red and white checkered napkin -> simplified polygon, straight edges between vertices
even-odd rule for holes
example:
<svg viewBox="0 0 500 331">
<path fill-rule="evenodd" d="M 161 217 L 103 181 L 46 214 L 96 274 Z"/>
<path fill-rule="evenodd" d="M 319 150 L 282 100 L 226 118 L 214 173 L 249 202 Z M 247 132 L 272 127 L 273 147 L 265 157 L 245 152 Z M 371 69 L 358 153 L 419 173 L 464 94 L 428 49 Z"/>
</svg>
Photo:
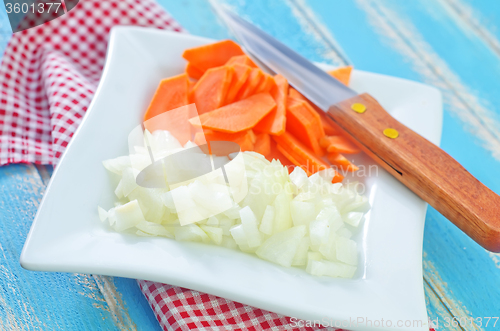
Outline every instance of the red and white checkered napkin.
<svg viewBox="0 0 500 331">
<path fill-rule="evenodd" d="M 40 164 L 56 164 L 80 122 L 89 105 L 100 78 L 104 63 L 109 31 L 113 25 L 138 25 L 178 31 L 183 29 L 153 0 L 82 0 L 75 8 L 59 18 L 39 26 L 14 34 L 5 52 L 0 69 L 0 165 L 11 163 L 30 162 Z M 166 330 L 206 329 L 211 330 L 267 330 L 307 330 L 290 326 L 288 318 L 272 313 L 198 292 L 158 283 L 139 281 L 142 290 L 152 307 L 162 327 Z"/>
<path fill-rule="evenodd" d="M 178 31 L 183 30 L 154 0 L 114 0 L 110 1 L 82 0 L 75 8 L 63 16 L 39 26 L 14 34 L 5 52 L 0 70 L 0 165 L 9 163 L 30 162 L 41 164 L 56 164 L 80 122 L 92 98 L 100 78 L 105 59 L 109 31 L 113 25 L 138 25 Z"/>
<path fill-rule="evenodd" d="M 151 305 L 158 320 L 163 329 L 171 331 L 200 330 L 240 330 L 244 331 L 279 330 L 307 331 L 318 330 L 326 331 L 336 329 L 329 327 L 323 328 L 319 326 L 314 328 L 298 325 L 305 325 L 305 322 L 281 315 L 211 295 L 183 288 L 141 280 L 138 280 L 139 286 Z"/>
</svg>

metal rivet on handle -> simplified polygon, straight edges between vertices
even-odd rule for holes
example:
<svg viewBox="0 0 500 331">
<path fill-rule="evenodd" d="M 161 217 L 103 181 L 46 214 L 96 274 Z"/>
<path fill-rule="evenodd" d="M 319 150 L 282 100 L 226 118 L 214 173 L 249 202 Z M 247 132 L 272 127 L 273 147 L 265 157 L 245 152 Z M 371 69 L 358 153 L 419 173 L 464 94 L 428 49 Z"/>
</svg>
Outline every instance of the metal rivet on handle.
<svg viewBox="0 0 500 331">
<path fill-rule="evenodd" d="M 386 128 L 383 132 L 384 135 L 389 138 L 394 139 L 398 137 L 399 136 L 399 132 L 395 129 L 391 128 Z"/>
<path fill-rule="evenodd" d="M 360 113 L 364 113 L 366 110 L 366 106 L 363 104 L 359 103 L 355 103 L 351 105 L 351 109 L 356 112 L 362 114 Z"/>
</svg>

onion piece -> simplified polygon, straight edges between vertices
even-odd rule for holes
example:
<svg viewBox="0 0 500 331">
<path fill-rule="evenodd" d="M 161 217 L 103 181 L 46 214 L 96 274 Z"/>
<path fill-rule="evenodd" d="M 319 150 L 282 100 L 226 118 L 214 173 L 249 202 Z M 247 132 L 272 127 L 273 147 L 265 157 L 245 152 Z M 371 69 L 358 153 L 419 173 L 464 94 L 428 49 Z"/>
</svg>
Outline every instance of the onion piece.
<svg viewBox="0 0 500 331">
<path fill-rule="evenodd" d="M 352 265 L 357 265 L 358 261 L 357 252 L 357 246 L 356 242 L 350 239 L 345 238 L 341 237 L 338 237 L 336 243 L 336 256 L 338 260 L 347 264 Z"/>
<path fill-rule="evenodd" d="M 292 261 L 292 266 L 305 266 L 307 263 L 308 257 L 308 253 L 310 246 L 311 241 L 309 237 L 306 236 L 302 238 Z"/>
<path fill-rule="evenodd" d="M 275 234 L 266 240 L 258 249 L 256 253 L 259 257 L 286 267 L 290 267 L 302 239 L 306 233 L 306 226 L 297 226 Z"/>
<path fill-rule="evenodd" d="M 216 245 L 220 245 L 222 243 L 223 231 L 221 228 L 219 228 L 212 226 L 205 225 L 201 225 L 200 227 Z"/>
<path fill-rule="evenodd" d="M 342 216 L 343 221 L 348 224 L 355 227 L 358 227 L 360 223 L 363 219 L 364 215 L 364 213 L 360 212 L 348 212 Z"/>
<path fill-rule="evenodd" d="M 99 219 L 100 219 L 102 223 L 103 222 L 108 218 L 108 212 L 104 209 L 102 207 L 98 206 L 98 211 Z"/>
<path fill-rule="evenodd" d="M 310 221 L 314 220 L 316 216 L 315 206 L 313 203 L 296 200 L 292 200 L 290 203 L 290 211 L 292 220 L 294 226 L 304 225 L 308 225 Z"/>
<path fill-rule="evenodd" d="M 260 224 L 259 230 L 263 233 L 267 235 L 272 235 L 273 233 L 275 214 L 275 207 L 271 205 L 268 205 L 265 211 Z"/>
<path fill-rule="evenodd" d="M 135 226 L 141 222 L 145 222 L 144 217 L 136 199 L 132 201 L 119 207 L 112 208 L 113 212 L 112 213 L 108 212 L 108 217 L 110 221 L 110 224 L 113 224 L 115 230 L 121 232 Z"/>
</svg>

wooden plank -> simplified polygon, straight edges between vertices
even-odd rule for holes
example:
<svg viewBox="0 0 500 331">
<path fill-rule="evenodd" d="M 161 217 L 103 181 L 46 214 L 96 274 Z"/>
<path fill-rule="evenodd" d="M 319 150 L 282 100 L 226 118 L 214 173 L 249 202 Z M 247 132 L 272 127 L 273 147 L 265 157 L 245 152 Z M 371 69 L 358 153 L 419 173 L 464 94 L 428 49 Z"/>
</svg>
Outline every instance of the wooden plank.
<svg viewBox="0 0 500 331">
<path fill-rule="evenodd" d="M 230 39 L 231 37 L 226 28 L 218 20 L 213 14 L 209 2 L 204 0 L 187 0 L 179 1 L 157 0 L 159 4 L 167 10 L 189 33 L 205 37 L 217 39 Z"/>
<path fill-rule="evenodd" d="M 67 330 L 122 329 L 133 330 L 139 327 L 150 330 L 159 330 L 160 328 L 150 308 L 134 280 L 92 275 L 34 272 L 22 269 L 18 262 L 21 250 L 42 196 L 49 176 L 51 172 L 51 168 L 29 165 L 12 165 L 0 167 L 0 220 L 3 224 L 0 228 L 0 270 L 1 274 L 0 281 L 3 290 L 0 294 L 0 330 L 16 330 L 20 329 Z"/>
</svg>

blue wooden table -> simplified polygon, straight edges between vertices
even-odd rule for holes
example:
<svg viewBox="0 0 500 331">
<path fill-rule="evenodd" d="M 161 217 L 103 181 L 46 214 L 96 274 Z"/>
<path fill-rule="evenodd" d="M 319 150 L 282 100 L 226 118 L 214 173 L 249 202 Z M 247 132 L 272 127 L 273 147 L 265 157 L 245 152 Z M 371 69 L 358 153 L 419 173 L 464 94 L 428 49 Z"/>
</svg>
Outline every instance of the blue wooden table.
<svg viewBox="0 0 500 331">
<path fill-rule="evenodd" d="M 444 95 L 444 123 L 441 147 L 466 167 L 471 173 L 498 194 L 500 190 L 500 0 L 278 0 L 225 0 L 240 13 L 310 59 L 337 65 L 353 64 L 358 69 L 416 80 L 438 87 Z M 23 244 L 51 173 L 51 167 L 28 165 L 0 166 L 0 330 L 60 330 L 122 329 L 159 330 L 158 323 L 134 280 L 93 275 L 30 272 L 21 268 L 18 261 Z M 429 318 L 438 323 L 439 330 L 487 330 L 500 328 L 500 320 L 494 327 L 495 317 L 500 316 L 500 255 L 487 252 L 476 244 L 433 209 L 429 207 L 426 220 L 423 257 L 424 283 Z M 161 4 L 192 34 L 219 39 L 230 37 L 227 31 L 213 15 L 206 0 L 160 0 Z M 0 11 L 0 54 L 4 49 L 11 34 L 3 6 Z M 475 318 L 475 323 L 461 326 L 450 322 L 455 318 Z"/>
</svg>

